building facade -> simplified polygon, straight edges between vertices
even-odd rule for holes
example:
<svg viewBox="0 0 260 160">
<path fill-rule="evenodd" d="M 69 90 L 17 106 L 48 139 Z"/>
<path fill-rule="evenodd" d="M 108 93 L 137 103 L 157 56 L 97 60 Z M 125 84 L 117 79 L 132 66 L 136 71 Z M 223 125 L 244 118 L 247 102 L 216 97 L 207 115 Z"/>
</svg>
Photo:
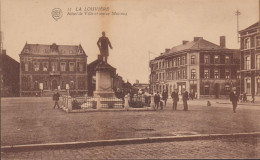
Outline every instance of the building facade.
<svg viewBox="0 0 260 160">
<path fill-rule="evenodd" d="M 19 86 L 20 88 L 19 81 L 19 74 L 20 68 L 19 70 L 20 65 L 19 62 L 18 62 L 6 54 L 6 50 L 2 50 L 2 52 L 0 55 L 0 74 L 1 92 L 1 97 L 19 96 Z"/>
<path fill-rule="evenodd" d="M 160 93 L 164 90 L 168 90 L 170 96 L 170 94 L 174 89 L 178 89 L 180 95 L 184 89 L 195 94 L 199 97 L 217 97 L 224 95 L 228 95 L 230 91 L 230 88 L 239 86 L 239 82 L 237 80 L 237 70 L 239 70 L 239 57 L 240 59 L 239 51 L 234 49 L 227 49 L 225 46 L 225 37 L 221 35 L 220 40 L 220 46 L 203 39 L 202 37 L 194 37 L 194 41 L 185 41 L 180 45 L 176 46 L 171 49 L 165 49 L 165 53 L 161 53 L 161 55 L 150 61 L 150 67 L 151 71 L 150 78 L 150 88 L 152 92 L 159 91 Z"/>
<path fill-rule="evenodd" d="M 53 91 L 57 89 L 62 93 L 62 92 L 66 93 L 69 89 L 70 94 L 79 93 L 83 94 L 87 93 L 87 56 L 81 45 L 56 45 L 54 42 L 52 45 L 34 44 L 28 44 L 26 43 L 20 54 L 20 96 L 31 95 L 40 95 L 47 96 L 53 94 Z"/>
<path fill-rule="evenodd" d="M 241 68 L 240 72 L 241 84 L 241 91 L 246 93 L 249 95 L 255 94 L 258 98 L 260 95 L 260 33 L 259 28 L 260 30 L 259 22 L 256 23 L 243 30 L 239 31 L 240 37 L 240 42 L 241 62 Z"/>
</svg>

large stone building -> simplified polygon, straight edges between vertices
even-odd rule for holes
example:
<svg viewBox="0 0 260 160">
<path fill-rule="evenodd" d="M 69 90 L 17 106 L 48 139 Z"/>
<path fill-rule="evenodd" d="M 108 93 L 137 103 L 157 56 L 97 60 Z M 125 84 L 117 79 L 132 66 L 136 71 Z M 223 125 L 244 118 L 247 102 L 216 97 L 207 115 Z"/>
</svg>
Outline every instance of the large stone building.
<svg viewBox="0 0 260 160">
<path fill-rule="evenodd" d="M 239 82 L 237 80 L 237 71 L 240 67 L 239 62 L 240 55 L 238 50 L 232 49 L 227 49 L 225 45 L 225 37 L 221 35 L 220 40 L 220 45 L 217 45 L 205 40 L 201 37 L 194 37 L 194 41 L 185 41 L 180 45 L 176 46 L 171 49 L 165 49 L 165 53 L 161 53 L 161 55 L 150 61 L 150 67 L 151 71 L 150 78 L 150 88 L 152 92 L 158 91 L 161 92 L 165 89 L 169 91 L 169 96 L 173 89 L 178 89 L 180 94 L 185 88 L 189 92 L 197 93 L 198 97 L 202 96 L 207 97 L 217 97 L 217 98 L 221 95 L 227 95 L 229 92 L 231 87 L 235 87 L 239 86 Z"/>
<path fill-rule="evenodd" d="M 1 97 L 10 96 L 19 96 L 19 69 L 20 65 L 19 62 L 18 62 L 6 54 L 6 50 L 2 50 L 2 52 L 0 55 L 0 74 L 1 92 Z"/>
<path fill-rule="evenodd" d="M 241 77 L 241 91 L 247 93 L 248 95 L 252 95 L 252 94 L 256 95 L 256 98 L 260 96 L 260 26 L 259 22 L 256 23 L 243 30 L 239 31 L 240 36 L 240 40 L 241 64 L 240 79 Z"/>
<path fill-rule="evenodd" d="M 87 56 L 81 45 L 56 45 L 54 42 L 52 45 L 34 44 L 28 44 L 26 43 L 20 54 L 20 96 L 29 95 L 51 95 L 55 89 L 59 89 L 61 93 L 66 91 L 68 88 L 71 94 L 76 92 L 82 94 L 87 93 Z"/>
</svg>

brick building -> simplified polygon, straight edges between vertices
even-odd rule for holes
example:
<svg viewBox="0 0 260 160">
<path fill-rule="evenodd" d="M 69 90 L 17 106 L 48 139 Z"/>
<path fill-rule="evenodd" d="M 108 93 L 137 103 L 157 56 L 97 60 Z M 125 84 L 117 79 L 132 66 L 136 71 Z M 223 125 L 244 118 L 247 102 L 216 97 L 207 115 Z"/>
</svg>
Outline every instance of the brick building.
<svg viewBox="0 0 260 160">
<path fill-rule="evenodd" d="M 260 31 L 259 22 L 258 22 L 254 24 L 240 31 L 239 30 L 240 38 L 240 42 L 241 62 L 241 69 L 240 73 L 241 83 L 241 91 L 246 93 L 249 95 L 255 94 L 256 96 L 260 96 Z"/>
<path fill-rule="evenodd" d="M 20 65 L 19 62 L 18 62 L 6 54 L 6 50 L 2 50 L 2 52 L 0 55 L 0 73 L 1 93 L 1 97 L 12 96 L 19 96 L 19 74 L 20 68 L 19 70 Z"/>
<path fill-rule="evenodd" d="M 207 97 L 217 97 L 217 98 L 221 95 L 227 95 L 229 92 L 231 87 L 239 85 L 236 74 L 240 67 L 239 62 L 240 55 L 238 50 L 232 49 L 227 49 L 225 45 L 225 37 L 221 35 L 220 40 L 220 46 L 203 39 L 202 37 L 194 37 L 194 41 L 185 41 L 180 45 L 176 46 L 171 49 L 165 49 L 165 53 L 161 53 L 161 55 L 150 61 L 150 67 L 151 71 L 150 78 L 150 88 L 152 92 L 158 91 L 161 92 L 165 89 L 169 91 L 169 96 L 173 89 L 178 89 L 180 94 L 185 88 L 189 92 L 197 93 L 198 97 L 202 96 Z"/>
<path fill-rule="evenodd" d="M 52 45 L 36 44 L 28 44 L 26 43 L 20 54 L 20 96 L 29 95 L 39 95 L 42 88 L 42 95 L 44 96 L 51 95 L 55 89 L 59 89 L 61 93 L 65 92 L 69 87 L 70 93 L 77 92 L 82 94 L 87 93 L 87 56 L 81 45 L 56 45 L 54 42 Z"/>
</svg>

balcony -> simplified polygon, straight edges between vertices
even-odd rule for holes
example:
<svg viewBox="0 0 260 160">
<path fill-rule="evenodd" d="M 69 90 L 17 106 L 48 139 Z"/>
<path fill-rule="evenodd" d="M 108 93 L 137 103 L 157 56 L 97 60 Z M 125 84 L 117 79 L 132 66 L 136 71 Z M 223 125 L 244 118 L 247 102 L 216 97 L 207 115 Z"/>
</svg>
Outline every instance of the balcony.
<svg viewBox="0 0 260 160">
<path fill-rule="evenodd" d="M 51 76 L 59 76 L 60 75 L 60 71 L 50 71 L 49 74 Z"/>
</svg>

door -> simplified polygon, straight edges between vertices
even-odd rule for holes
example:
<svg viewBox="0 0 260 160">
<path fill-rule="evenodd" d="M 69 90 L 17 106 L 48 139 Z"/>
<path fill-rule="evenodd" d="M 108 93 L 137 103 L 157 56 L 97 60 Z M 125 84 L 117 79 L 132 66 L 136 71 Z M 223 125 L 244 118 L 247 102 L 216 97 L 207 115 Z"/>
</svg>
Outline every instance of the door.
<svg viewBox="0 0 260 160">
<path fill-rule="evenodd" d="M 52 90 L 58 89 L 58 87 L 57 80 L 52 80 Z"/>
</svg>

